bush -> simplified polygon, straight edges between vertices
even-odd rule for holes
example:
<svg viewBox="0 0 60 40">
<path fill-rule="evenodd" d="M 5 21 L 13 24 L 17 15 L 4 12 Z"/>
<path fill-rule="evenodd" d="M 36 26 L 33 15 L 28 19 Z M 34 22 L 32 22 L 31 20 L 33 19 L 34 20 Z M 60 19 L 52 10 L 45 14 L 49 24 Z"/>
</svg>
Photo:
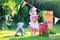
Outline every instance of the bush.
<svg viewBox="0 0 60 40">
<path fill-rule="evenodd" d="M 47 36 L 49 34 L 56 34 L 56 31 L 54 30 L 47 30 L 46 32 Z"/>
</svg>

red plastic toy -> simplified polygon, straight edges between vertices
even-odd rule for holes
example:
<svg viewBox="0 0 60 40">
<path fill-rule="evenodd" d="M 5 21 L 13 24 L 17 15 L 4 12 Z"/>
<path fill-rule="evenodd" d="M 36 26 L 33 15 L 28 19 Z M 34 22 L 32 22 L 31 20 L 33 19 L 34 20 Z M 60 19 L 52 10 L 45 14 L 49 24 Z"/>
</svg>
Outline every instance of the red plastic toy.
<svg viewBox="0 0 60 40">
<path fill-rule="evenodd" d="M 39 35 L 42 35 L 46 32 L 47 28 L 47 24 L 39 24 Z"/>
</svg>

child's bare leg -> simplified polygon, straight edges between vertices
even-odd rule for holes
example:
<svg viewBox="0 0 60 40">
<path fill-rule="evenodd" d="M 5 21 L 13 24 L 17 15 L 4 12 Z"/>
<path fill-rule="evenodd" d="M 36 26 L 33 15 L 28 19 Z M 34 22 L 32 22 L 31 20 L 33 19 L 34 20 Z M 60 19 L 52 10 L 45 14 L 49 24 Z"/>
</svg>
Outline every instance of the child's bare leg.
<svg viewBox="0 0 60 40">
<path fill-rule="evenodd" d="M 21 32 L 21 36 L 23 36 L 23 31 L 21 29 L 20 34 Z"/>
<path fill-rule="evenodd" d="M 31 31 L 31 36 L 33 36 L 33 31 Z"/>
<path fill-rule="evenodd" d="M 36 36 L 36 30 L 33 30 L 33 36 Z"/>
<path fill-rule="evenodd" d="M 16 36 L 18 32 L 19 31 L 15 31 L 17 32 L 13 35 Z"/>
</svg>

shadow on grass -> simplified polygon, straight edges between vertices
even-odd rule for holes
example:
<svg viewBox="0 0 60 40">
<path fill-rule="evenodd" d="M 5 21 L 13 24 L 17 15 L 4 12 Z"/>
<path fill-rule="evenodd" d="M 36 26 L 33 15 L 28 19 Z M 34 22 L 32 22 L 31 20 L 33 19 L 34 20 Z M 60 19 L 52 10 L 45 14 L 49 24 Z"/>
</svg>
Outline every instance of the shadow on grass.
<svg viewBox="0 0 60 40">
<path fill-rule="evenodd" d="M 40 35 L 34 37 L 30 36 L 30 37 L 18 38 L 14 37 L 16 38 L 10 38 L 10 40 L 51 40 L 49 37 L 45 36 L 38 36 Z"/>
<path fill-rule="evenodd" d="M 60 36 L 55 36 L 57 37 L 50 38 L 46 36 L 37 36 L 35 37 L 31 37 L 19 38 L 12 38 L 9 40 L 60 40 Z"/>
<path fill-rule="evenodd" d="M 50 38 L 47 36 L 40 36 L 38 35 L 34 37 L 30 36 L 30 37 L 18 36 L 19 35 L 15 36 L 5 36 L 2 38 L 7 38 L 8 39 L 9 37 L 9 40 L 60 40 L 60 35 L 58 36 L 57 36 Z"/>
<path fill-rule="evenodd" d="M 14 36 L 5 36 L 1 38 L 10 38 L 17 37 L 21 37 L 18 35 Z"/>
<path fill-rule="evenodd" d="M 56 36 L 51 39 L 55 40 L 60 40 L 60 36 Z"/>
</svg>

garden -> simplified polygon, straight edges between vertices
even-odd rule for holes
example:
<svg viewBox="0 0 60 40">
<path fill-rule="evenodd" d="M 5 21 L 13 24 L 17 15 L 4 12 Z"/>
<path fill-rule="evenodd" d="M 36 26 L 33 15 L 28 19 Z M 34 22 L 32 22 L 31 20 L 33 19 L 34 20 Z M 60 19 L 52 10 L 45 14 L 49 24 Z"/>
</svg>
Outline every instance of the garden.
<svg viewBox="0 0 60 40">
<path fill-rule="evenodd" d="M 0 0 L 0 40 L 60 40 L 60 0 L 37 0 L 39 1 L 35 0 Z M 35 29 L 33 31 L 33 29 L 32 27 L 32 31 L 30 30 L 29 27 L 30 26 L 33 25 L 35 25 L 35 27 L 37 29 L 38 26 L 38 30 L 36 30 L 36 32 L 36 33 L 31 34 L 31 32 L 34 32 L 35 32 Z M 17 30 L 21 30 L 18 28 L 21 28 L 17 26 L 19 25 L 22 26 L 23 26 L 23 28 L 25 29 L 23 30 L 22 28 L 22 30 L 18 32 L 21 32 L 16 35 L 14 34 L 18 31 Z M 18 22 L 22 22 L 25 24 L 23 25 L 22 24 L 20 25 L 20 23 Z M 34 20 L 34 17 L 33 18 L 32 20 L 32 16 L 34 16 L 36 16 L 36 17 Z M 21 35 L 22 31 L 23 32 L 23 36 L 21 36 Z M 36 21 L 37 24 L 36 25 L 34 24 Z M 39 16 L 37 17 L 36 14 L 37 15 Z"/>
</svg>

